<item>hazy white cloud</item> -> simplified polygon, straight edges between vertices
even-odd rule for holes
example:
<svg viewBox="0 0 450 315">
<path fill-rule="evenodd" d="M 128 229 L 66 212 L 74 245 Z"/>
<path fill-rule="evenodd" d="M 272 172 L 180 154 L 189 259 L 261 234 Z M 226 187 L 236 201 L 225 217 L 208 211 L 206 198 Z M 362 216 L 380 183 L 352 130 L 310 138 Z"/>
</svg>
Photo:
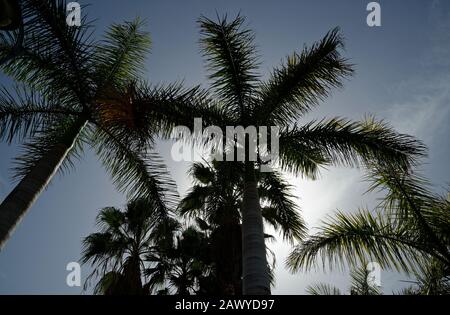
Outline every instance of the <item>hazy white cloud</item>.
<svg viewBox="0 0 450 315">
<path fill-rule="evenodd" d="M 405 95 L 412 95 L 409 100 L 396 103 L 388 110 L 385 115 L 389 121 L 398 131 L 414 135 L 430 145 L 438 138 L 448 133 L 448 119 L 450 115 L 450 87 L 447 82 L 450 82 L 450 76 L 442 76 L 432 81 L 411 80 L 405 92 Z"/>
<path fill-rule="evenodd" d="M 428 14 L 428 20 L 432 26 L 429 35 L 429 46 L 415 70 L 416 75 L 399 83 L 394 87 L 397 98 L 389 109 L 383 114 L 398 131 L 407 133 L 418 137 L 431 146 L 436 139 L 448 133 L 449 126 L 448 121 L 450 114 L 450 60 L 448 56 L 450 56 L 450 1 L 432 0 Z"/>
<path fill-rule="evenodd" d="M 446 0 L 434 0 L 430 6 L 429 19 L 435 29 L 430 34 L 430 39 L 431 43 L 429 53 L 424 60 L 426 65 L 434 65 L 450 67 L 450 60 L 448 57 L 450 54 L 450 2 Z"/>
</svg>

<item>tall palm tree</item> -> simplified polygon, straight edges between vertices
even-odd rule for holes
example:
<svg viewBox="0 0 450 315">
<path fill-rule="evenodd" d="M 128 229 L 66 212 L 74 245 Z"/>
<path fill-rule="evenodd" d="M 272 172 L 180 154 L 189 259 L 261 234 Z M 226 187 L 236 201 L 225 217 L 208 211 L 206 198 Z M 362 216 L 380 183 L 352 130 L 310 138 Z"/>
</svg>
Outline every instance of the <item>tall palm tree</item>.
<svg viewBox="0 0 450 315">
<path fill-rule="evenodd" d="M 225 126 L 276 126 L 280 128 L 279 143 L 279 162 L 282 168 L 295 174 L 315 177 L 320 166 L 337 164 L 353 166 L 370 161 L 383 161 L 392 163 L 402 168 L 407 168 L 417 155 L 422 155 L 424 147 L 409 136 L 398 134 L 386 124 L 372 120 L 356 122 L 338 118 L 310 122 L 301 126 L 298 122 L 300 118 L 331 93 L 331 89 L 342 85 L 342 80 L 353 73 L 352 66 L 339 53 L 344 44 L 338 28 L 332 30 L 319 42 L 289 56 L 283 64 L 274 70 L 267 80 L 262 80 L 257 71 L 259 62 L 253 40 L 255 35 L 243 26 L 244 19 L 240 16 L 230 21 L 225 17 L 214 21 L 204 17 L 200 18 L 201 44 L 212 82 L 211 92 L 215 99 L 214 104 L 225 125 L 216 125 L 225 129 Z M 242 213 L 243 261 L 243 294 L 270 294 L 270 279 L 266 255 L 261 207 L 255 174 L 255 168 L 260 162 L 250 161 L 248 153 L 244 162 L 244 181 Z"/>
<path fill-rule="evenodd" d="M 197 89 L 185 90 L 178 85 L 147 87 L 146 91 L 145 116 L 142 112 L 143 104 L 138 101 L 137 81 L 141 77 L 145 59 L 150 47 L 150 37 L 142 28 L 142 22 L 136 21 L 112 25 L 102 42 L 94 42 L 90 36 L 90 25 L 84 16 L 81 27 L 69 27 L 66 23 L 66 1 L 54 0 L 21 0 L 24 36 L 20 54 L 1 65 L 4 72 L 23 84 L 14 94 L 4 89 L 0 94 L 0 141 L 25 141 L 23 154 L 17 158 L 16 177 L 20 182 L 0 205 L 0 248 L 4 245 L 16 226 L 61 166 L 72 165 L 74 157 L 81 155 L 85 143 L 93 148 L 120 190 L 129 192 L 128 198 L 143 196 L 157 200 L 161 212 L 165 212 L 176 194 L 173 183 L 169 179 L 157 154 L 148 150 L 153 143 L 154 135 L 169 128 L 163 119 L 177 116 L 172 109 L 169 116 L 163 116 L 169 105 L 196 104 L 203 98 Z M 13 50 L 19 34 L 15 32 L 0 32 L 0 57 L 8 55 Z M 154 110 L 159 108 L 160 112 L 154 115 Z"/>
<path fill-rule="evenodd" d="M 86 237 L 83 241 L 83 251 L 82 262 L 85 264 L 90 262 L 94 269 L 85 284 L 85 289 L 93 278 L 101 277 L 94 289 L 94 293 L 111 295 L 124 294 L 139 295 L 152 293 L 153 287 L 149 281 L 146 272 L 146 257 L 152 253 L 171 246 L 174 238 L 174 234 L 179 227 L 179 223 L 170 216 L 162 217 L 159 212 L 159 207 L 156 201 L 140 198 L 128 202 L 125 211 L 112 207 L 102 208 L 97 218 L 97 222 L 100 232 L 94 233 Z"/>
<path fill-rule="evenodd" d="M 338 213 L 336 217 L 326 222 L 317 234 L 310 237 L 297 246 L 290 255 L 287 263 L 294 272 L 301 268 L 309 269 L 320 257 L 324 265 L 327 261 L 331 265 L 348 263 L 353 266 L 369 258 L 379 263 L 383 268 L 392 268 L 402 271 L 411 272 L 422 277 L 427 277 L 431 270 L 440 270 L 440 279 L 448 279 L 450 267 L 450 199 L 438 196 L 431 192 L 427 181 L 416 172 L 403 172 L 389 165 L 379 166 L 373 165 L 368 178 L 372 183 L 370 190 L 381 190 L 385 192 L 385 197 L 377 210 L 373 213 L 367 210 L 361 210 L 355 214 Z"/>
<path fill-rule="evenodd" d="M 241 216 L 244 180 L 243 164 L 239 163 L 213 160 L 209 163 L 194 163 L 189 171 L 194 180 L 194 185 L 185 197 L 180 203 L 179 210 L 181 215 L 199 220 L 204 229 L 210 231 L 211 245 L 217 280 L 219 282 L 222 294 L 242 294 L 242 248 L 241 244 L 242 240 Z M 266 173 L 255 171 L 258 183 L 258 191 L 263 207 L 262 212 L 263 218 L 276 230 L 280 230 L 287 241 L 301 240 L 305 233 L 305 225 L 299 214 L 299 210 L 290 193 L 290 187 L 277 172 L 270 172 Z"/>
</svg>

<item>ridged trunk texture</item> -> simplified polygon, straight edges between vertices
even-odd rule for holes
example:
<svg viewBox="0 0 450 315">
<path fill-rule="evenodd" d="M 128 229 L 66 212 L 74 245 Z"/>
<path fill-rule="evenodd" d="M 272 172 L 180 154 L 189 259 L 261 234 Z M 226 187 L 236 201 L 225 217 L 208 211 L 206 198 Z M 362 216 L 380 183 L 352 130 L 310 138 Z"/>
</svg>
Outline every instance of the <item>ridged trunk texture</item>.
<svg viewBox="0 0 450 315">
<path fill-rule="evenodd" d="M 244 191 L 242 213 L 242 231 L 243 277 L 243 295 L 270 295 L 270 281 L 269 272 L 266 254 L 262 215 L 257 187 L 253 162 L 246 162 Z"/>
<path fill-rule="evenodd" d="M 40 159 L 34 168 L 25 176 L 21 180 L 13 190 L 3 201 L 0 206 L 0 251 L 12 234 L 14 230 L 26 213 L 34 203 L 40 194 L 46 187 L 74 144 L 79 133 L 87 121 L 80 119 L 70 128 L 65 136 L 65 140 L 55 144 L 51 150 L 46 155 Z"/>
</svg>

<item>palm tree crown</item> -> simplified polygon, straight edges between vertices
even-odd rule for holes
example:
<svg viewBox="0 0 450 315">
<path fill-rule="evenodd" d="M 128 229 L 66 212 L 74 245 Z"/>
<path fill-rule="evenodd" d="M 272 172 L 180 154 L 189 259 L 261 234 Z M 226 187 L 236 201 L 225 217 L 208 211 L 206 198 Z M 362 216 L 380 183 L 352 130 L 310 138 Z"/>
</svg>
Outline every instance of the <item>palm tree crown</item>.
<svg viewBox="0 0 450 315">
<path fill-rule="evenodd" d="M 159 133 L 167 133 L 168 124 L 164 122 L 163 114 L 171 104 L 201 107 L 202 95 L 197 89 L 185 90 L 179 85 L 145 87 L 146 109 L 144 116 L 138 86 L 145 67 L 144 60 L 150 49 L 150 38 L 148 33 L 142 30 L 143 24 L 140 20 L 112 25 L 102 41 L 94 41 L 90 36 L 90 25 L 84 16 L 81 27 L 71 27 L 66 24 L 66 2 L 57 0 L 36 1 L 32 0 L 21 0 L 24 35 L 20 54 L 1 65 L 3 71 L 21 84 L 14 94 L 4 88 L 0 94 L 0 140 L 25 142 L 22 155 L 17 158 L 15 173 L 20 182 L 0 205 L 0 246 L 3 246 L 17 224 L 60 168 L 73 165 L 74 159 L 81 155 L 86 145 L 95 150 L 103 164 L 111 175 L 119 190 L 127 192 L 129 198 L 143 196 L 157 201 L 162 214 L 175 205 L 177 192 L 157 153 L 150 151 L 155 136 Z M 14 32 L 0 32 L 0 57 L 8 55 L 21 35 Z M 176 117 L 172 109 L 169 117 Z"/>
<path fill-rule="evenodd" d="M 94 269 L 85 284 L 87 286 L 92 278 L 101 277 L 95 288 L 93 293 L 108 294 L 150 294 L 155 287 L 153 282 L 148 279 L 146 259 L 155 252 L 159 252 L 173 245 L 175 233 L 179 227 L 178 222 L 169 216 L 163 218 L 160 214 L 156 203 L 145 199 L 134 199 L 127 204 L 125 211 L 112 207 L 102 208 L 97 218 L 97 222 L 100 232 L 94 233 L 86 237 L 83 241 L 83 252 L 82 263 L 92 263 Z"/>
<path fill-rule="evenodd" d="M 327 33 L 324 38 L 315 44 L 289 56 L 284 63 L 273 71 L 268 80 L 263 80 L 257 71 L 259 63 L 253 41 L 254 36 L 251 31 L 243 27 L 244 20 L 240 15 L 229 22 L 226 16 L 215 21 L 203 17 L 199 19 L 202 50 L 207 62 L 211 84 L 210 93 L 215 99 L 213 103 L 217 110 L 212 112 L 218 113 L 225 118 L 217 121 L 223 129 L 227 126 L 267 126 L 276 126 L 280 128 L 279 143 L 279 164 L 283 170 L 312 177 L 316 176 L 320 167 L 328 165 L 354 165 L 383 162 L 390 163 L 402 169 L 407 169 L 424 150 L 423 145 L 411 137 L 397 133 L 385 123 L 370 119 L 360 122 L 354 122 L 340 118 L 326 119 L 299 125 L 298 120 L 321 101 L 330 95 L 332 88 L 341 87 L 344 79 L 353 73 L 352 65 L 339 53 L 344 44 L 338 28 Z M 270 294 L 270 280 L 265 251 L 263 223 L 254 167 L 259 165 L 260 158 L 257 162 L 249 160 L 247 153 L 243 168 L 244 182 L 242 207 L 243 239 L 243 278 L 244 294 Z"/>
</svg>

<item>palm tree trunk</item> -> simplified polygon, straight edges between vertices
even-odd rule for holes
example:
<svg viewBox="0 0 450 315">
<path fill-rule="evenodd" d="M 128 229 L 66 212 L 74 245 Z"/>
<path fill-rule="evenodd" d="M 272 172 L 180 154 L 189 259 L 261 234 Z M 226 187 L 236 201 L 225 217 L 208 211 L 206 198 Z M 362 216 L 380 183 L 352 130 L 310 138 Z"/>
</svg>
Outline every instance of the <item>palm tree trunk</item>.
<svg viewBox="0 0 450 315">
<path fill-rule="evenodd" d="M 245 178 L 243 202 L 242 215 L 242 228 L 243 280 L 243 295 L 270 295 L 270 281 L 264 236 L 262 216 L 254 169 L 254 162 L 247 161 L 245 168 Z"/>
<path fill-rule="evenodd" d="M 126 285 L 126 290 L 125 295 L 143 295 L 143 291 L 140 266 L 141 266 L 139 255 L 134 255 L 130 259 L 125 265 L 123 274 L 125 279 Z"/>
<path fill-rule="evenodd" d="M 39 160 L 34 168 L 26 175 L 22 179 L 9 195 L 4 199 L 0 206 L 0 250 L 2 249 L 23 217 L 34 203 L 40 194 L 46 187 L 58 169 L 77 139 L 78 135 L 85 125 L 87 120 L 79 118 L 68 131 L 64 138 L 65 140 L 58 143 L 44 156 Z"/>
</svg>

